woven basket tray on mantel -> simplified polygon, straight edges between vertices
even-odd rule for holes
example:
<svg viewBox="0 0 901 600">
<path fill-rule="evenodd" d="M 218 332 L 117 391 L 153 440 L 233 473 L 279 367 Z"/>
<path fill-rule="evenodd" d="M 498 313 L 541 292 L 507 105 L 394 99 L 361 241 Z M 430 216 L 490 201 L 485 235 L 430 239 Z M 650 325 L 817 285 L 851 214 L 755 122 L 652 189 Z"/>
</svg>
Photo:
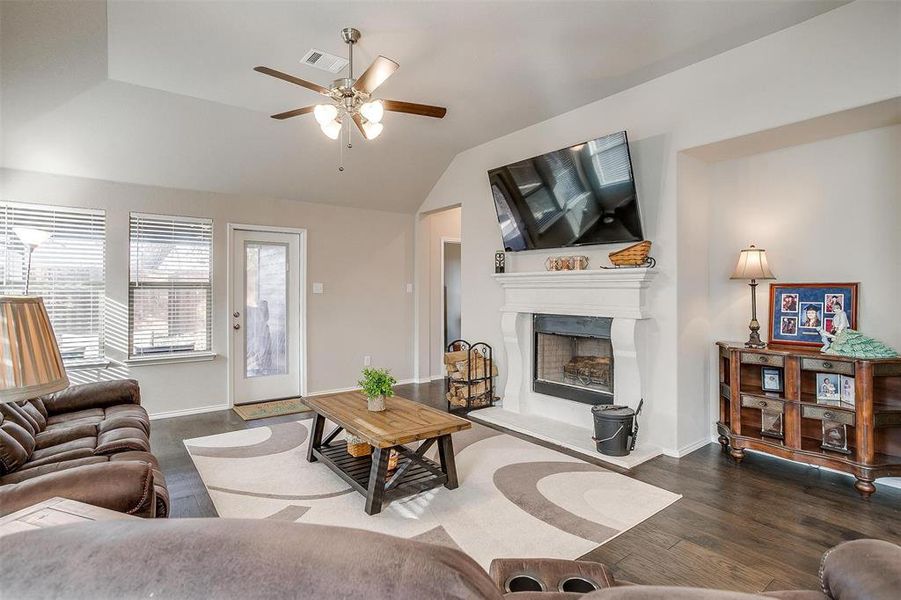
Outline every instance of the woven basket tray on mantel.
<svg viewBox="0 0 901 600">
<path fill-rule="evenodd" d="M 645 240 L 621 250 L 613 252 L 608 255 L 611 262 L 616 266 L 642 266 L 646 262 L 653 242 Z"/>
</svg>

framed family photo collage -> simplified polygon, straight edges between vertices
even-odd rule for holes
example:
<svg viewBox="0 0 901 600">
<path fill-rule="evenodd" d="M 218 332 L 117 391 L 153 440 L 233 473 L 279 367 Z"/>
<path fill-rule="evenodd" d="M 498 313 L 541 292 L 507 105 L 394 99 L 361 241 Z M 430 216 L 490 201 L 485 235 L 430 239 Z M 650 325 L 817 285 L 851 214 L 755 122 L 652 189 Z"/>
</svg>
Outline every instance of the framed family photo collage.
<svg viewBox="0 0 901 600">
<path fill-rule="evenodd" d="M 857 327 L 858 283 L 842 283 L 790 284 L 770 284 L 769 340 L 772 344 L 806 346 L 822 346 L 820 329 L 833 334 L 835 329 L 833 324 L 837 313 L 844 312 L 852 329 Z"/>
</svg>

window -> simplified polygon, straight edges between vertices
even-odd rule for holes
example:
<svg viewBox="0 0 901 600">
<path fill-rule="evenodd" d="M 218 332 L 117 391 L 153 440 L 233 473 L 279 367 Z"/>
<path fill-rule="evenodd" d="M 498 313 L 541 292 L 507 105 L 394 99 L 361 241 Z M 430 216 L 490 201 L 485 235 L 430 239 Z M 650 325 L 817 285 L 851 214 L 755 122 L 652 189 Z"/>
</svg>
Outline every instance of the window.
<svg viewBox="0 0 901 600">
<path fill-rule="evenodd" d="M 132 213 L 130 217 L 129 337 L 129 357 L 137 358 L 188 356 L 211 351 L 212 292 L 211 285 L 212 241 L 212 220 L 152 215 Z"/>
<path fill-rule="evenodd" d="M 102 359 L 104 355 L 103 312 L 105 292 L 105 215 L 103 211 L 53 207 L 0 201 L 0 294 L 20 295 L 24 293 L 28 258 L 28 251 L 14 231 L 18 228 L 40 229 L 52 235 L 33 252 L 32 259 L 29 294 L 42 296 L 54 329 L 63 359 L 69 366 Z"/>
</svg>

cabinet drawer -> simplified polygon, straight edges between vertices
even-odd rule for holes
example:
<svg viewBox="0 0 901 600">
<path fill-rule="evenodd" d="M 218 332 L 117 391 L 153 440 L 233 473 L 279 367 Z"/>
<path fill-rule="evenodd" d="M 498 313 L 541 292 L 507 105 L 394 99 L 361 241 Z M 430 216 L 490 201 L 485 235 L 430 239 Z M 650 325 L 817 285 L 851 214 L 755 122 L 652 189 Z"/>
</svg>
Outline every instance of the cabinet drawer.
<svg viewBox="0 0 901 600">
<path fill-rule="evenodd" d="M 746 395 L 741 395 L 741 403 L 743 407 L 763 409 L 775 412 L 784 412 L 784 402 L 780 400 L 769 398 L 764 398 Z"/>
<path fill-rule="evenodd" d="M 852 426 L 855 426 L 855 414 L 851 412 L 823 406 L 802 405 L 801 410 L 802 417 L 805 418 L 820 420 L 830 420 Z"/>
<path fill-rule="evenodd" d="M 741 352 L 741 362 L 747 364 L 753 364 L 777 367 L 783 367 L 784 363 L 784 357 L 776 355 L 771 355 L 749 352 Z"/>
<path fill-rule="evenodd" d="M 850 362 L 809 358 L 801 358 L 801 369 L 811 371 L 837 373 L 850 376 L 854 376 L 854 364 Z"/>
</svg>

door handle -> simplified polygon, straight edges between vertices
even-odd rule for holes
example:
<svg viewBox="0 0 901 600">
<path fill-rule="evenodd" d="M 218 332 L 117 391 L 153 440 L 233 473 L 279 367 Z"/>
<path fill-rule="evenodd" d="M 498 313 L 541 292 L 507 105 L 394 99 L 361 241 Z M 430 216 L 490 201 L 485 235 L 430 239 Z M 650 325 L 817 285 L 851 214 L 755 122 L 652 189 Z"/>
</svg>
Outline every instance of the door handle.
<svg viewBox="0 0 901 600">
<path fill-rule="evenodd" d="M 236 323 L 232 325 L 234 330 L 239 330 L 241 327 L 242 326 L 238 323 Z"/>
<path fill-rule="evenodd" d="M 235 318 L 239 318 L 240 317 L 240 313 L 237 311 L 236 310 L 233 314 L 234 319 Z"/>
</svg>

